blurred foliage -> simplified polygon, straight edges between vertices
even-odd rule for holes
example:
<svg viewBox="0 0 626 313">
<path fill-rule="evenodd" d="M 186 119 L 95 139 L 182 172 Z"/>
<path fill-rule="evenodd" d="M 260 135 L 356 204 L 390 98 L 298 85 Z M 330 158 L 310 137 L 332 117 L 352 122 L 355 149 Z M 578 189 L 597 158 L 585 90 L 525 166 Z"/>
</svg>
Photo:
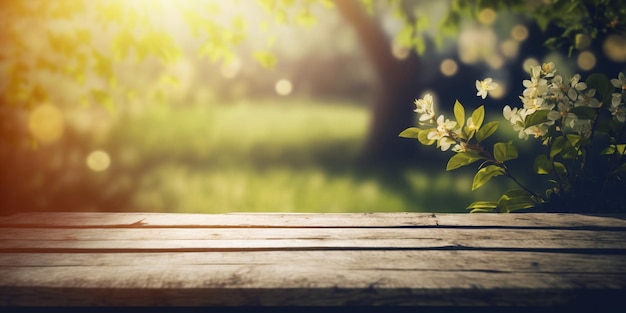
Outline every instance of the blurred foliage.
<svg viewBox="0 0 626 313">
<path fill-rule="evenodd" d="M 568 50 L 570 55 L 575 48 L 581 48 L 583 36 L 587 36 L 593 41 L 599 42 L 603 38 L 611 34 L 626 35 L 626 0 L 511 0 L 507 1 L 491 0 L 452 0 L 451 9 L 440 25 L 443 33 L 452 34 L 458 33 L 462 24 L 463 17 L 468 17 L 480 21 L 480 13 L 487 9 L 498 11 L 509 12 L 527 17 L 537 23 L 544 32 L 554 28 L 559 36 L 551 36 L 545 41 L 546 46 L 556 49 L 564 48 Z M 592 43 L 584 43 L 588 45 Z"/>
</svg>

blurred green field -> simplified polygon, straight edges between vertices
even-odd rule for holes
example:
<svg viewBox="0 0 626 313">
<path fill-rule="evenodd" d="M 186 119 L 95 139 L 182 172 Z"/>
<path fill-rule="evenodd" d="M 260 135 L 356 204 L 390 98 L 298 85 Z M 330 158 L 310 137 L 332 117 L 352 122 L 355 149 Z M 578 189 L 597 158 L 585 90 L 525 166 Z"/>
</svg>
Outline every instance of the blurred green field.
<svg viewBox="0 0 626 313">
<path fill-rule="evenodd" d="M 193 106 L 176 108 L 169 106 L 156 106 L 148 108 L 144 114 L 122 118 L 112 132 L 106 145 L 119 164 L 111 167 L 111 171 L 139 171 L 140 175 L 134 177 L 135 190 L 131 205 L 134 209 L 161 212 L 325 212 L 375 212 L 408 211 L 465 212 L 464 207 L 479 196 L 489 196 L 482 192 L 470 193 L 472 177 L 469 172 L 445 173 L 442 165 L 440 171 L 428 172 L 418 166 L 398 169 L 380 168 L 365 168 L 357 163 L 361 146 L 366 136 L 369 114 L 366 108 L 344 103 L 314 103 L 304 100 L 283 100 L 282 102 L 250 103 L 216 106 Z"/>
<path fill-rule="evenodd" d="M 82 139 L 69 140 L 60 147 L 43 148 L 34 154 L 42 158 L 27 161 L 37 167 L 27 166 L 24 175 L 25 179 L 19 194 L 24 196 L 15 203 L 37 202 L 28 210 L 49 211 L 132 211 L 205 213 L 252 212 L 466 212 L 465 207 L 472 201 L 493 199 L 508 186 L 503 181 L 471 193 L 472 169 L 445 172 L 445 163 L 449 153 L 440 153 L 441 161 L 416 160 L 415 164 L 392 167 L 365 166 L 359 162 L 359 156 L 367 131 L 369 113 L 366 107 L 339 102 L 313 102 L 309 100 L 282 100 L 278 102 L 239 103 L 228 105 L 192 105 L 188 106 L 152 105 L 136 110 L 121 111 L 109 118 L 106 127 L 99 127 L 95 120 L 82 127 L 93 132 L 88 136 L 78 130 L 73 131 Z M 94 150 L 106 151 L 112 162 L 106 171 L 99 172 L 90 171 L 84 161 L 87 154 Z"/>
</svg>

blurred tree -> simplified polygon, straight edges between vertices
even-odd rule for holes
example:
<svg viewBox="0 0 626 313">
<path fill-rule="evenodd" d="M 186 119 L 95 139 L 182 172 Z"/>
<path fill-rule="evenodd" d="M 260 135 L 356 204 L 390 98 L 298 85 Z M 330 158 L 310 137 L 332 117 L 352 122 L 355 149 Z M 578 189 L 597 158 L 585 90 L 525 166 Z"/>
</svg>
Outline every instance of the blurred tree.
<svg viewBox="0 0 626 313">
<path fill-rule="evenodd" d="M 70 105 L 96 103 L 112 110 L 115 104 L 136 97 L 150 97 L 163 102 L 165 86 L 177 85 L 178 77 L 168 74 L 159 64 L 171 65 L 185 53 L 179 43 L 187 38 L 174 38 L 171 30 L 189 29 L 188 37 L 199 39 L 201 43 L 194 49 L 213 62 L 228 62 L 233 59 L 235 48 L 250 38 L 247 32 L 250 22 L 237 13 L 226 17 L 224 7 L 230 5 L 222 1 L 92 1 L 74 0 L 42 1 L 0 1 L 0 73 L 0 135 L 3 140 L 30 137 L 32 143 L 54 139 L 52 135 L 60 133 L 63 117 L 50 106 L 37 110 L 44 103 L 66 103 Z M 400 131 L 413 124 L 413 99 L 419 95 L 420 57 L 426 50 L 427 39 L 423 31 L 434 23 L 420 7 L 421 1 L 390 0 L 381 2 L 369 0 L 257 0 L 266 15 L 253 26 L 264 30 L 273 23 L 292 23 L 296 26 L 311 27 L 317 20 L 310 7 L 316 5 L 334 8 L 353 26 L 379 82 L 378 96 L 372 106 L 372 122 L 364 156 L 373 161 L 389 161 L 413 156 L 417 146 L 396 137 Z M 440 43 L 443 37 L 458 34 L 465 19 L 479 19 L 484 9 L 512 12 L 532 19 L 543 32 L 538 42 L 571 52 L 592 42 L 604 41 L 615 33 L 623 37 L 626 32 L 626 0 L 514 0 L 508 1 L 486 0 L 450 0 L 450 9 L 439 25 L 441 32 L 433 41 Z M 132 65 L 154 69 L 148 75 L 155 84 L 149 88 L 138 84 L 135 76 L 119 76 L 117 70 Z M 267 31 L 266 48 L 253 51 L 253 57 L 264 66 L 271 69 L 278 61 L 271 48 L 276 36 Z M 392 36 L 388 36 L 376 14 L 381 6 L 393 14 L 403 25 L 400 31 Z M 392 52 L 392 41 L 414 51 L 405 58 L 396 58 Z M 16 114 L 30 123 L 16 122 Z M 525 45 L 530 50 L 537 46 Z"/>
</svg>

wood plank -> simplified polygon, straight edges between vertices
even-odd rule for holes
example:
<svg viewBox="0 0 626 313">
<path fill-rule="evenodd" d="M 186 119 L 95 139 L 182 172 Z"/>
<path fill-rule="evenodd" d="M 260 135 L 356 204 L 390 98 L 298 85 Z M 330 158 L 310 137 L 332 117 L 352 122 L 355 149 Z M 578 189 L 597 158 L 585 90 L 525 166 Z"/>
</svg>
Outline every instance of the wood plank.
<svg viewBox="0 0 626 313">
<path fill-rule="evenodd" d="M 129 228 L 113 229 L 107 228 L 77 229 L 70 229 L 54 228 L 50 229 L 16 228 L 1 228 L 0 240 L 30 240 L 53 241 L 63 240 L 80 241 L 107 240 L 127 240 L 131 241 L 154 240 L 240 240 L 263 239 L 273 240 L 278 239 L 312 239 L 335 240 L 358 239 L 394 239 L 398 240 L 413 239 L 441 239 L 454 240 L 458 239 L 487 240 L 501 240 L 516 241 L 530 237 L 534 240 L 557 240 L 580 241 L 591 246 L 597 242 L 626 242 L 626 231 L 557 230 L 547 229 L 510 229 L 488 228 L 474 229 L 425 227 L 421 228 L 295 228 L 278 229 L 274 228 L 249 228 L 245 229 L 231 228 L 216 228 L 212 229 L 192 228 Z"/>
<path fill-rule="evenodd" d="M 603 275 L 583 273 L 565 274 L 449 271 L 361 270 L 338 272 L 333 269 L 294 266 L 288 269 L 276 265 L 235 266 L 225 265 L 221 266 L 199 265 L 181 267 L 156 265 L 148 266 L 46 267 L 40 268 L 24 267 L 0 268 L 0 280 L 6 288 L 1 288 L 0 304 L 14 303 L 33 286 L 41 293 L 42 288 L 53 289 L 74 289 L 78 294 L 48 300 L 52 302 L 72 302 L 71 297 L 81 295 L 76 289 L 129 290 L 174 290 L 182 296 L 188 290 L 205 292 L 193 294 L 199 297 L 184 302 L 205 304 L 207 294 L 219 289 L 224 297 L 209 300 L 211 304 L 233 304 L 231 296 L 244 293 L 247 303 L 257 303 L 265 305 L 284 305 L 290 302 L 302 305 L 342 305 L 356 301 L 366 304 L 379 301 L 392 301 L 396 304 L 435 305 L 430 299 L 447 300 L 445 304 L 450 305 L 450 295 L 457 305 L 490 305 L 500 301 L 512 305 L 567 301 L 585 291 L 587 295 L 595 290 L 599 294 L 623 293 L 626 283 L 626 275 Z M 169 301 L 164 298 L 142 298 L 129 294 L 124 300 L 124 305 L 154 305 Z M 300 295 L 308 290 L 309 297 L 295 300 L 295 295 Z M 333 296 L 319 299 L 319 291 Z M 101 299 L 101 303 L 109 304 L 110 299 Z M 359 292 L 358 298 L 350 293 Z M 265 290 L 265 294 L 256 291 Z"/>
<path fill-rule="evenodd" d="M 359 239 L 335 240 L 313 239 L 286 239 L 268 240 L 262 239 L 240 240 L 144 240 L 138 241 L 116 240 L 103 240 L 81 241 L 66 240 L 50 241 L 20 240 L 0 240 L 0 249 L 6 252 L 55 250 L 62 251 L 86 252 L 99 250 L 105 252 L 146 251 L 221 251 L 288 250 L 361 250 L 402 249 L 406 250 L 445 249 L 467 250 L 478 249 L 493 249 L 505 251 L 533 250 L 540 251 L 552 251 L 561 250 L 565 253 L 569 252 L 584 253 L 617 254 L 626 254 L 626 242 L 612 241 L 607 242 L 603 241 L 591 243 L 565 239 L 545 240 L 528 239 L 512 240 L 493 239 L 479 240 L 469 238 L 465 239 L 453 239 L 445 238 L 407 239 L 400 240 L 390 239 Z"/>
<path fill-rule="evenodd" d="M 171 213 L 113 213 L 91 212 L 59 212 L 51 213 L 43 212 L 41 213 L 22 213 L 9 216 L 0 217 L 0 227 L 6 227 L 36 225 L 40 227 L 168 227 L 172 226 L 185 227 L 338 227 L 417 227 L 424 226 L 485 227 L 523 227 L 534 228 L 545 227 L 552 228 L 571 227 L 575 228 L 594 227 L 626 227 L 626 214 L 617 214 L 606 216 L 579 214 L 539 213 L 499 214 L 462 214 L 402 213 L 323 213 L 319 214 L 299 213 L 253 213 L 205 214 Z"/>
<path fill-rule="evenodd" d="M 272 264 L 289 268 L 295 265 L 307 267 L 324 267 L 328 269 L 347 270 L 367 269 L 376 270 L 409 270 L 413 271 L 428 270 L 504 272 L 579 273 L 596 273 L 610 275 L 614 273 L 624 273 L 626 268 L 626 258 L 622 255 L 598 255 L 570 254 L 551 252 L 533 252 L 523 251 L 515 252 L 489 251 L 413 251 L 390 250 L 384 251 L 255 251 L 233 253 L 229 252 L 147 253 L 0 253 L 0 268 L 22 267 L 97 266 L 103 265 L 112 266 L 138 266 L 148 264 L 175 266 L 200 265 L 247 265 L 252 266 Z"/>
<path fill-rule="evenodd" d="M 573 214 L 428 214 L 422 213 L 230 214 L 88 213 L 35 213 L 0 217 L 0 305 L 233 305 L 391 305 L 571 305 L 575 307 L 582 303 L 590 306 L 623 300 L 626 293 L 626 215 L 600 216 Z"/>
</svg>

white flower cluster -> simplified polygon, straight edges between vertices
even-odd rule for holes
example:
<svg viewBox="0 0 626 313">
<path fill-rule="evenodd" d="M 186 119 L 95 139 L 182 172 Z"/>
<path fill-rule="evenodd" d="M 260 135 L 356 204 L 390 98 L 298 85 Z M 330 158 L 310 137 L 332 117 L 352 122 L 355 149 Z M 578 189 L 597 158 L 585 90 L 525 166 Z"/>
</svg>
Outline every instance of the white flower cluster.
<svg viewBox="0 0 626 313">
<path fill-rule="evenodd" d="M 554 64 L 550 62 L 539 66 L 532 67 L 530 71 L 531 77 L 523 82 L 525 89 L 520 97 L 523 104 L 523 108 L 511 108 L 508 104 L 503 108 L 503 116 L 512 124 L 515 131 L 517 131 L 520 139 L 526 139 L 531 135 L 537 138 L 545 136 L 553 125 L 557 124 L 557 130 L 576 133 L 587 138 L 591 135 L 592 120 L 581 118 L 571 111 L 578 107 L 599 108 L 603 105 L 596 97 L 596 89 L 588 89 L 587 83 L 581 81 L 581 77 L 578 73 L 565 83 L 561 75 L 555 75 L 556 71 Z M 624 106 L 622 102 L 622 93 L 613 95 L 611 107 L 609 109 L 619 121 L 624 122 Z M 526 125 L 528 116 L 540 110 L 547 111 L 546 121 L 533 125 Z M 626 82 L 624 76 L 621 72 L 618 78 L 611 81 L 614 86 L 624 89 Z"/>
<path fill-rule="evenodd" d="M 432 94 L 426 94 L 424 98 L 415 100 L 416 109 L 413 111 L 420 114 L 419 121 L 421 125 L 429 125 L 433 126 L 436 122 L 436 127 L 432 128 L 427 135 L 427 139 L 435 141 L 442 151 L 446 151 L 454 144 L 453 151 L 460 151 L 460 145 L 455 143 L 457 142 L 456 137 L 460 133 L 460 129 L 455 121 L 451 121 L 440 114 L 435 121 L 435 114 Z"/>
<path fill-rule="evenodd" d="M 611 79 L 611 84 L 616 88 L 621 89 L 621 93 L 613 93 L 612 96 L 611 105 L 609 109 L 611 113 L 618 121 L 622 122 L 626 122 L 626 111 L 625 106 L 623 100 L 626 96 L 626 78 L 624 73 L 620 72 L 617 79 Z"/>
<path fill-rule="evenodd" d="M 416 106 L 415 112 L 419 113 L 419 121 L 420 125 L 425 125 L 430 126 L 426 138 L 431 141 L 436 142 L 438 147 L 443 151 L 450 149 L 455 152 L 459 152 L 466 151 L 466 143 L 462 138 L 462 125 L 458 125 L 457 121 L 452 121 L 444 117 L 444 115 L 440 115 L 435 119 L 436 116 L 434 108 L 433 98 L 431 94 L 427 94 L 421 99 L 416 99 L 414 102 Z M 481 81 L 477 80 L 476 87 L 478 91 L 477 95 L 485 99 L 489 91 L 496 89 L 497 85 L 491 78 L 487 78 Z M 475 131 L 479 128 L 475 126 L 471 117 L 465 122 L 466 131 Z"/>
</svg>

